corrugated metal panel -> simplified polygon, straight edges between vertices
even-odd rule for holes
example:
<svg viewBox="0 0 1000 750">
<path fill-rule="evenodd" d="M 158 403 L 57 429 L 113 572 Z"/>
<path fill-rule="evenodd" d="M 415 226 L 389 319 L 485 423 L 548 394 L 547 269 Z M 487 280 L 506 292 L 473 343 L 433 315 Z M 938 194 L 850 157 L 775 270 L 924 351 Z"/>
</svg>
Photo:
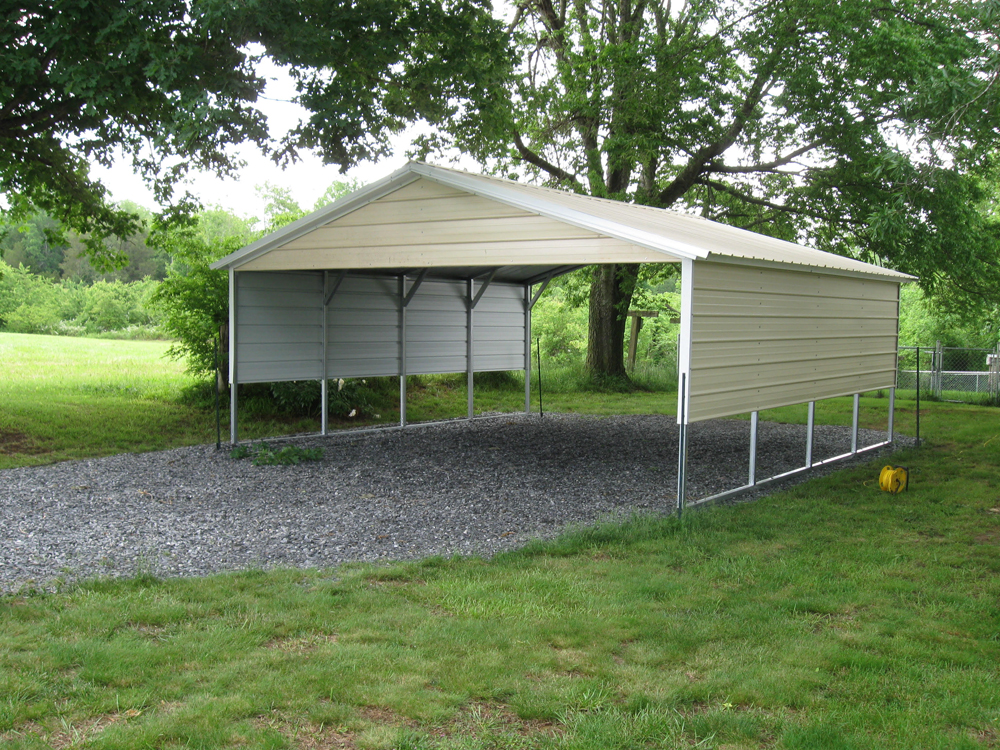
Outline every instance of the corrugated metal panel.
<svg viewBox="0 0 1000 750">
<path fill-rule="evenodd" d="M 327 371 L 330 378 L 399 375 L 399 305 L 397 280 L 390 278 L 348 276 L 342 282 L 330 302 L 327 313 L 328 329 L 328 348 Z"/>
<path fill-rule="evenodd" d="M 237 273 L 237 358 L 240 383 L 314 379 L 323 377 L 323 273 L 267 272 Z M 397 278 L 346 276 L 329 303 L 327 315 L 327 374 L 329 378 L 389 376 L 399 375 L 399 306 Z M 465 371 L 467 364 L 466 285 L 464 281 L 423 281 L 407 307 L 407 373 L 422 374 Z M 475 366 L 477 371 L 523 368 L 524 307 L 522 286 L 493 283 L 481 298 L 475 314 Z"/>
<path fill-rule="evenodd" d="M 384 180 L 343 199 L 217 262 L 213 267 L 233 266 L 251 270 L 470 266 L 486 264 L 499 267 L 523 264 L 549 268 L 569 264 L 632 262 L 666 262 L 708 257 L 767 264 L 791 264 L 877 278 L 912 279 L 905 274 L 717 223 L 689 214 L 591 197 L 413 162 Z M 578 238 L 575 254 L 558 244 L 561 239 Z M 605 245 L 586 245 L 595 235 L 605 238 Z M 377 253 L 351 251 L 359 247 L 378 248 Z M 404 249 L 419 243 L 421 251 L 414 253 Z M 496 245 L 488 252 L 482 244 Z"/>
<path fill-rule="evenodd" d="M 895 386 L 898 282 L 695 260 L 693 267 L 688 421 L 696 421 Z"/>
<path fill-rule="evenodd" d="M 524 339 L 525 335 L 524 300 L 524 289 L 520 286 L 493 283 L 489 286 L 477 305 L 475 312 L 475 329 L 473 359 L 476 371 L 499 371 L 524 369 Z"/>
<path fill-rule="evenodd" d="M 322 324 L 322 274 L 283 273 L 237 274 L 235 278 L 237 286 L 237 314 L 236 351 L 237 375 L 240 382 L 262 382 L 322 378 L 323 329 Z"/>
<path fill-rule="evenodd" d="M 507 218 L 480 218 L 402 223 L 399 216 L 392 213 L 380 218 L 380 223 L 349 225 L 338 223 L 320 228 L 283 246 L 278 250 L 303 249 L 344 249 L 366 247 L 468 243 L 499 240 L 516 241 L 598 238 L 598 234 L 543 217 L 530 215 Z M 471 196 L 460 196 L 446 200 L 456 203 L 472 200 Z M 369 207 L 381 207 L 381 203 Z"/>
<path fill-rule="evenodd" d="M 407 308 L 406 330 L 407 340 L 407 373 L 420 374 L 463 371 L 466 367 L 466 320 L 465 283 L 453 281 L 428 281 L 424 280 Z"/>
<path fill-rule="evenodd" d="M 538 214 L 558 218 L 561 210 L 574 212 L 574 217 L 565 219 L 578 226 L 595 229 L 606 236 L 628 237 L 638 244 L 667 253 L 694 251 L 699 259 L 711 256 L 777 263 L 786 263 L 866 275 L 903 279 L 914 278 L 898 272 L 719 223 L 691 214 L 581 195 L 564 190 L 522 184 L 498 178 L 447 169 L 427 164 L 413 164 L 412 171 L 447 186 L 477 192 L 477 186 L 481 187 L 482 193 L 503 201 L 506 193 L 518 195 L 521 199 L 510 201 L 516 205 L 528 198 Z M 646 233 L 650 236 L 640 242 L 629 230 Z"/>
</svg>

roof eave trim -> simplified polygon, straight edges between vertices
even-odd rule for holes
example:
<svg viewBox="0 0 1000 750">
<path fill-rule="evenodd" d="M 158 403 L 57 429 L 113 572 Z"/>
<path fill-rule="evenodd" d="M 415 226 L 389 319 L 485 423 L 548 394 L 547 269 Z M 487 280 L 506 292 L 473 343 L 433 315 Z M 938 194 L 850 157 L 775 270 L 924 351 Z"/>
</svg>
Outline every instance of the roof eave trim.
<svg viewBox="0 0 1000 750">
<path fill-rule="evenodd" d="M 839 268 L 753 258 L 747 258 L 725 255 L 713 254 L 703 260 L 718 263 L 744 265 L 791 270 L 796 270 L 804 272 L 853 277 L 898 283 L 911 283 L 919 280 L 917 277 L 890 269 L 882 269 L 878 266 L 870 266 L 884 272 L 846 269 Z"/>
<path fill-rule="evenodd" d="M 339 199 L 333 203 L 279 229 L 211 264 L 210 269 L 237 268 L 268 252 L 296 239 L 331 221 L 335 220 L 364 206 L 418 179 L 411 168 L 411 163 L 388 176 Z"/>
<path fill-rule="evenodd" d="M 586 212 L 568 208 L 559 204 L 526 196 L 502 186 L 482 181 L 452 170 L 442 170 L 424 163 L 411 162 L 409 166 L 414 173 L 440 184 L 458 189 L 575 226 L 672 256 L 675 260 L 686 259 L 702 259 L 708 256 L 707 250 L 609 220 L 598 218 Z"/>
</svg>

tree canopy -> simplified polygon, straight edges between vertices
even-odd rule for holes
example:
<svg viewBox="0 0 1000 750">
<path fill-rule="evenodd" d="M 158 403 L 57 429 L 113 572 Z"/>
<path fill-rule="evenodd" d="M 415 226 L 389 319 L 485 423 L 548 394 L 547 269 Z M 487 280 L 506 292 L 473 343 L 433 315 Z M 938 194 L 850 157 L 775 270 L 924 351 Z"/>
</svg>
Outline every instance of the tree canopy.
<svg viewBox="0 0 1000 750">
<path fill-rule="evenodd" d="M 90 254 L 107 267 L 124 259 L 103 241 L 113 235 L 128 237 L 139 228 L 135 215 L 109 204 L 105 187 L 87 174 L 90 162 L 111 165 L 123 157 L 154 186 L 157 199 L 182 212 L 191 206 L 189 197 L 174 196 L 174 187 L 193 167 L 232 176 L 240 166 L 230 147 L 243 142 L 254 143 L 283 165 L 302 149 L 317 149 L 327 162 L 345 167 L 389 153 L 388 137 L 413 120 L 441 121 L 503 74 L 509 62 L 501 27 L 478 0 L 359 0 L 351 3 L 322 0 L 115 0 L 95 4 L 86 0 L 56 0 L 48 3 L 16 3 L 0 16 L 0 185 L 14 213 L 27 214 L 39 208 L 86 239 Z M 273 139 L 256 104 L 265 84 L 254 64 L 265 55 L 288 69 L 296 84 L 297 98 L 312 114 L 290 132 Z"/>
<path fill-rule="evenodd" d="M 425 151 L 455 147 L 502 171 L 536 177 L 592 195 L 699 212 L 708 218 L 917 273 L 929 291 L 946 286 L 964 300 L 1000 302 L 998 224 L 984 210 L 994 172 L 994 151 L 1000 126 L 997 36 L 1000 3 L 941 0 L 783 0 L 686 0 L 525 0 L 518 4 L 509 30 L 519 50 L 519 70 L 512 83 L 468 107 L 440 133 L 424 141 Z M 638 267 L 599 267 L 592 276 L 589 367 L 605 374 L 622 374 L 623 314 L 630 301 Z"/>
</svg>

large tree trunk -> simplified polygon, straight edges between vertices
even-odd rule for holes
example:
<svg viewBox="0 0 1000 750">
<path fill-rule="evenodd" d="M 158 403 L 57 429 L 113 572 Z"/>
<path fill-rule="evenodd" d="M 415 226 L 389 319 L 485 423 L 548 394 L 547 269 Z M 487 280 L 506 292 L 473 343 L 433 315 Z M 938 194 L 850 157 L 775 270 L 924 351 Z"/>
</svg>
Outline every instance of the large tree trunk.
<svg viewBox="0 0 1000 750">
<path fill-rule="evenodd" d="M 639 264 L 610 264 L 595 267 L 590 294 L 588 344 L 586 366 L 591 376 L 627 378 L 624 361 L 624 339 L 627 321 L 627 316 L 639 270 Z"/>
</svg>

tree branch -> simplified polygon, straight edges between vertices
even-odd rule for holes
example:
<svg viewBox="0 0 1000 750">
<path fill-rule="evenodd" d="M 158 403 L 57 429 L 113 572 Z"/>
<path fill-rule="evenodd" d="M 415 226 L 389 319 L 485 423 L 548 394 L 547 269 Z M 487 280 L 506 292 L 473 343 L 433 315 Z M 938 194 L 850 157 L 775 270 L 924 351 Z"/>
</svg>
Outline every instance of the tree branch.
<svg viewBox="0 0 1000 750">
<path fill-rule="evenodd" d="M 575 176 L 546 160 L 526 146 L 523 141 L 520 134 L 515 132 L 513 138 L 515 146 L 522 159 L 546 172 L 559 181 L 568 182 L 581 187 L 583 186 Z"/>
<path fill-rule="evenodd" d="M 661 206 L 669 206 L 687 192 L 697 182 L 699 177 L 705 170 L 705 165 L 719 156 L 732 146 L 743 131 L 749 118 L 767 90 L 775 66 L 784 48 L 780 44 L 773 50 L 767 62 L 754 79 L 743 102 L 726 132 L 719 140 L 698 150 L 680 173 L 659 195 Z"/>
<path fill-rule="evenodd" d="M 829 217 L 816 212 L 799 209 L 786 205 L 774 203 L 768 200 L 744 194 L 726 183 L 705 178 L 698 178 L 696 183 L 728 194 L 746 203 L 787 213 L 807 216 L 826 221 Z"/>
<path fill-rule="evenodd" d="M 707 165 L 704 171 L 711 173 L 726 173 L 730 174 L 774 171 L 778 167 L 785 165 L 811 150 L 823 145 L 823 140 L 816 140 L 794 151 L 771 162 L 749 166 L 728 166 L 718 163 L 712 163 Z"/>
</svg>

